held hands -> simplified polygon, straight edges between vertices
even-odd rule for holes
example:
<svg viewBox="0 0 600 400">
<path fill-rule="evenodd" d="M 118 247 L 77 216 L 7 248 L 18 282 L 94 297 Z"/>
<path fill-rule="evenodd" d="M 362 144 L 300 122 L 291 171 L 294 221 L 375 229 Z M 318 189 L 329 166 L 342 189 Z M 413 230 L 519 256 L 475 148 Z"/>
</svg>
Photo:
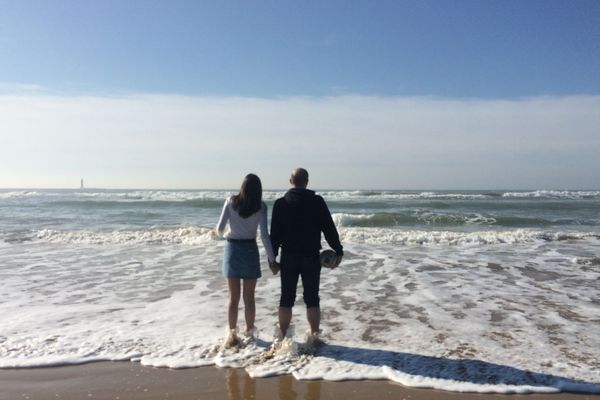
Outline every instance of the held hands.
<svg viewBox="0 0 600 400">
<path fill-rule="evenodd" d="M 273 274 L 273 275 L 277 275 L 280 270 L 280 265 L 278 262 L 274 261 L 273 262 L 269 261 L 269 267 L 271 270 Z"/>
</svg>

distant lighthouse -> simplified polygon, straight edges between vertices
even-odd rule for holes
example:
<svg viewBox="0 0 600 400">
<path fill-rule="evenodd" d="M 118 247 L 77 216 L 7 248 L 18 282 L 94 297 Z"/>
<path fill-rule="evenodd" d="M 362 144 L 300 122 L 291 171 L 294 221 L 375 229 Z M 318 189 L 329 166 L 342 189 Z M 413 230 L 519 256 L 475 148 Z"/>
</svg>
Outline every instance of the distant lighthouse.
<svg viewBox="0 0 600 400">
<path fill-rule="evenodd" d="M 80 190 L 84 190 L 85 189 L 84 186 L 84 182 L 83 177 L 80 182 Z"/>
</svg>

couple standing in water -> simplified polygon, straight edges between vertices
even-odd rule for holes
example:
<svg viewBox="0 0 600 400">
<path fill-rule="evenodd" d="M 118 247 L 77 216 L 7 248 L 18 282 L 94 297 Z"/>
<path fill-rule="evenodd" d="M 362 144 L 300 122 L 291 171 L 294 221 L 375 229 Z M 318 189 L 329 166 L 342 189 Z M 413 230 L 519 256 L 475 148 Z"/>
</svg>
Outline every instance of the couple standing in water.
<svg viewBox="0 0 600 400">
<path fill-rule="evenodd" d="M 229 224 L 223 262 L 223 274 L 227 279 L 229 295 L 228 308 L 228 320 L 229 332 L 225 342 L 226 347 L 236 346 L 240 341 L 236 331 L 240 295 L 243 295 L 246 326 L 244 335 L 249 338 L 253 336 L 255 329 L 255 290 L 257 279 L 261 277 L 259 254 L 256 240 L 257 228 L 260 228 L 260 235 L 267 254 L 269 266 L 274 275 L 280 273 L 281 289 L 278 318 L 281 339 L 285 337 L 291 321 L 298 280 L 302 278 L 304 302 L 307 308 L 307 317 L 310 327 L 309 341 L 318 341 L 320 318 L 319 291 L 321 265 L 319 259 L 319 252 L 321 248 L 321 231 L 325 235 L 325 239 L 337 255 L 334 265 L 338 267 L 343 255 L 343 249 L 335 226 L 328 208 L 323 198 L 307 188 L 308 182 L 308 172 L 302 168 L 297 168 L 292 173 L 290 180 L 291 188 L 283 197 L 276 200 L 273 208 L 270 235 L 267 230 L 267 206 L 262 200 L 262 186 L 259 177 L 251 173 L 245 177 L 239 193 L 226 200 L 215 232 L 220 236 Z M 281 247 L 280 262 L 276 260 Z"/>
</svg>

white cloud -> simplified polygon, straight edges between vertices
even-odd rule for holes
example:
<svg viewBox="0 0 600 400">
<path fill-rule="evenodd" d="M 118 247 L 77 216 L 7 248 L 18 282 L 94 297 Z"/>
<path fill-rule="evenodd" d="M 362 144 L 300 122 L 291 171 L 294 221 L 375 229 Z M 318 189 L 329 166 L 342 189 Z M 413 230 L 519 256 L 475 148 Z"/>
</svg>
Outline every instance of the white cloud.
<svg viewBox="0 0 600 400">
<path fill-rule="evenodd" d="M 237 187 L 244 173 L 252 171 L 262 176 L 265 187 L 285 187 L 290 168 L 301 165 L 310 169 L 313 187 L 328 188 L 553 188 L 597 187 L 600 165 L 596 160 L 600 150 L 600 96 L 544 97 L 513 100 L 462 100 L 458 99 L 346 96 L 317 98 L 303 97 L 280 98 L 204 97 L 144 94 L 114 97 L 106 96 L 63 96 L 22 92 L 0 94 L 0 187 L 34 187 L 75 186 L 82 175 L 90 185 L 109 187 Z"/>
<path fill-rule="evenodd" d="M 10 82 L 4 82 L 0 81 L 0 95 L 4 95 L 24 94 L 38 93 L 45 92 L 48 90 L 46 88 L 40 85 L 28 83 Z M 3 40 L 0 36 L 0 42 Z"/>
</svg>

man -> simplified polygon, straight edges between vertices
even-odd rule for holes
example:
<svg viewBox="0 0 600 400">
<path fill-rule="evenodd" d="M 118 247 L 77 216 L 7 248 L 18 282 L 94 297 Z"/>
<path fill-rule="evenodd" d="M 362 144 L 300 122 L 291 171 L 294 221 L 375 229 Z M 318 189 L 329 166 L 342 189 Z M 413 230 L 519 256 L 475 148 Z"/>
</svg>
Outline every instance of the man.
<svg viewBox="0 0 600 400">
<path fill-rule="evenodd" d="M 273 250 L 277 258 L 280 246 L 282 251 L 279 265 L 275 262 L 270 266 L 274 274 L 281 270 L 281 292 L 279 312 L 279 322 L 282 338 L 286 335 L 292 316 L 292 308 L 295 302 L 298 279 L 301 276 L 304 289 L 303 295 L 307 310 L 307 317 L 310 327 L 310 333 L 313 340 L 317 339 L 320 321 L 319 289 L 321 268 L 319 258 L 319 254 L 321 247 L 321 232 L 323 232 L 326 240 L 337 256 L 335 267 L 340 264 L 343 254 L 343 248 L 340 242 L 338 233 L 324 199 L 313 191 L 306 189 L 308 184 L 308 172 L 302 168 L 297 168 L 292 173 L 290 180 L 292 187 L 283 197 L 276 200 L 273 208 L 270 233 Z"/>
</svg>

